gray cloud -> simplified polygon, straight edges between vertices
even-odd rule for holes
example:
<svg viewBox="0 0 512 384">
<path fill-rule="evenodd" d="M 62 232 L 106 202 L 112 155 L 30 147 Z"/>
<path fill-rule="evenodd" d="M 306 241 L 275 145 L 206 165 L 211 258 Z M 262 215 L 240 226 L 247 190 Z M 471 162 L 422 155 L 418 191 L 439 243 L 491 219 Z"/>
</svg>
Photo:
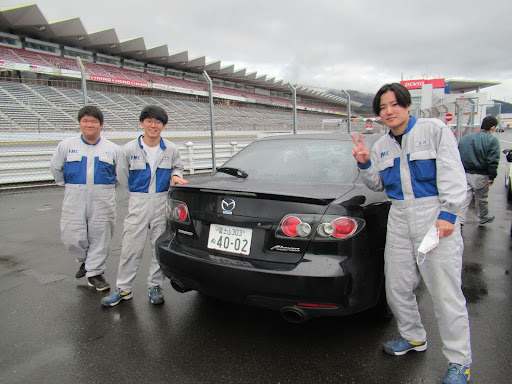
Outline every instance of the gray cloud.
<svg viewBox="0 0 512 384">
<path fill-rule="evenodd" d="M 187 2 L 172 0 L 90 0 L 86 2 L 51 0 L 35 0 L 48 20 L 55 21 L 78 16 L 89 33 L 113 27 L 121 40 L 143 36 L 148 47 L 167 44 L 171 53 L 188 49 L 190 57 L 205 56 L 211 60 L 222 60 L 222 65 L 235 64 L 236 69 L 243 68 L 295 83 L 340 89 L 352 89 L 373 92 L 384 82 L 426 77 L 465 78 L 479 80 L 502 81 L 503 85 L 487 89 L 494 97 L 512 99 L 512 24 L 509 20 L 512 4 L 509 0 L 468 0 L 464 2 L 432 0 L 428 2 L 363 0 L 331 1 L 275 0 L 245 1 L 224 0 Z M 18 0 L 0 0 L 1 8 L 31 3 Z"/>
</svg>

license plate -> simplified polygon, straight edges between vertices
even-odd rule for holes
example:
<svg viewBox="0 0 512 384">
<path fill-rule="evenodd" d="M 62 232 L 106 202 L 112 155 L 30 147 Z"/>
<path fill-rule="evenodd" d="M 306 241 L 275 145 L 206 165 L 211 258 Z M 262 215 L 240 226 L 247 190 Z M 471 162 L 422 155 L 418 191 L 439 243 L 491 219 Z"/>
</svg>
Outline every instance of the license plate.
<svg viewBox="0 0 512 384">
<path fill-rule="evenodd" d="M 249 255 L 252 237 L 252 229 L 243 228 L 221 225 L 215 224 L 211 224 L 210 229 L 208 243 L 208 248 L 238 254 Z"/>
</svg>

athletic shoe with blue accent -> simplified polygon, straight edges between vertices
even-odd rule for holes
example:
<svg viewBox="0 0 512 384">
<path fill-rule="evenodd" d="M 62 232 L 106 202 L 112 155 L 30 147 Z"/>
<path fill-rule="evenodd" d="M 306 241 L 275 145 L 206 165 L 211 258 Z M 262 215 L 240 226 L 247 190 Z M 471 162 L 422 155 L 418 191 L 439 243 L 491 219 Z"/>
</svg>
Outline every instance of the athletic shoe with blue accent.
<svg viewBox="0 0 512 384">
<path fill-rule="evenodd" d="M 454 363 L 450 363 L 448 371 L 443 381 L 443 384 L 465 384 L 469 383 L 470 377 L 470 366 L 466 366 Z"/>
<path fill-rule="evenodd" d="M 148 291 L 151 303 L 156 305 L 163 304 L 165 300 L 160 287 L 159 286 L 155 286 L 153 287 L 148 287 Z"/>
<path fill-rule="evenodd" d="M 421 352 L 427 350 L 427 342 L 411 342 L 401 338 L 389 341 L 384 344 L 383 347 L 384 352 L 391 355 L 400 356 L 405 354 L 410 351 L 416 351 Z"/>
<path fill-rule="evenodd" d="M 116 305 L 122 300 L 127 300 L 132 298 L 132 292 L 125 292 L 118 288 L 115 292 L 108 296 L 104 297 L 101 301 L 101 305 L 104 307 L 111 307 Z"/>
</svg>

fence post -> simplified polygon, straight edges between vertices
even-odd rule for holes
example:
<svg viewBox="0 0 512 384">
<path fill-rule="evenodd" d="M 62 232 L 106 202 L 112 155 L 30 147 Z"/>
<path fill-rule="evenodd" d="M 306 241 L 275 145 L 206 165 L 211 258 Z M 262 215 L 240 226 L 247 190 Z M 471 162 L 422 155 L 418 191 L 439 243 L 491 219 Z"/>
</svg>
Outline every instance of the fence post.
<svg viewBox="0 0 512 384">
<path fill-rule="evenodd" d="M 293 113 L 293 133 L 296 134 L 297 134 L 297 105 L 296 92 L 296 88 L 289 83 L 287 84 L 292 93 Z"/>
<path fill-rule="evenodd" d="M 462 137 L 462 115 L 464 111 L 462 106 L 456 99 L 455 106 L 455 111 L 457 114 L 457 120 L 456 139 L 459 144 Z"/>
<path fill-rule="evenodd" d="M 351 104 L 350 97 L 349 93 L 342 89 L 341 92 L 343 92 L 347 97 L 347 118 L 348 116 L 347 123 L 347 127 L 348 133 L 351 133 Z"/>
<path fill-rule="evenodd" d="M 209 90 L 210 117 L 211 135 L 212 162 L 212 172 L 216 171 L 216 166 L 215 143 L 215 132 L 214 115 L 214 111 L 213 88 L 213 83 L 206 71 L 203 71 L 203 76 L 206 80 L 208 82 Z"/>
<path fill-rule="evenodd" d="M 237 144 L 239 143 L 236 142 L 230 142 L 231 146 L 232 146 L 231 151 L 231 156 L 232 156 L 238 152 L 238 148 Z"/>
<path fill-rule="evenodd" d="M 186 146 L 188 150 L 189 170 L 189 171 L 192 176 L 195 172 L 194 165 L 194 144 L 190 141 L 184 144 Z"/>
<path fill-rule="evenodd" d="M 87 88 L 85 67 L 82 61 L 80 56 L 77 56 L 76 59 L 80 68 L 81 72 L 81 79 L 83 96 L 84 102 L 84 106 L 88 104 Z"/>
</svg>

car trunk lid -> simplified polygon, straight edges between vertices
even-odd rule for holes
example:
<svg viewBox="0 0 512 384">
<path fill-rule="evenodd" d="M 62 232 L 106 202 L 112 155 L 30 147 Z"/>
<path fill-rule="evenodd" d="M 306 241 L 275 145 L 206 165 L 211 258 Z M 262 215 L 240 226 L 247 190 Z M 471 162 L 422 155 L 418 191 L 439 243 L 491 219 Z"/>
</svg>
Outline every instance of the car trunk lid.
<svg viewBox="0 0 512 384">
<path fill-rule="evenodd" d="M 235 258 L 262 263 L 279 263 L 285 268 L 287 264 L 294 264 L 301 260 L 310 242 L 308 239 L 286 238 L 276 236 L 276 229 L 284 216 L 291 214 L 302 214 L 313 215 L 320 219 L 330 202 L 353 189 L 355 185 L 323 185 L 312 188 L 311 183 L 285 183 L 275 182 L 263 184 L 252 180 L 227 177 L 221 184 L 218 177 L 213 184 L 209 179 L 199 180 L 189 184 L 172 188 L 170 194 L 172 199 L 184 202 L 191 209 L 190 214 L 192 221 L 188 227 L 177 223 L 177 240 L 183 245 L 202 252 L 207 252 L 215 257 Z M 214 235 L 209 231 L 218 231 Z M 217 186 L 222 185 L 222 190 Z"/>
</svg>

